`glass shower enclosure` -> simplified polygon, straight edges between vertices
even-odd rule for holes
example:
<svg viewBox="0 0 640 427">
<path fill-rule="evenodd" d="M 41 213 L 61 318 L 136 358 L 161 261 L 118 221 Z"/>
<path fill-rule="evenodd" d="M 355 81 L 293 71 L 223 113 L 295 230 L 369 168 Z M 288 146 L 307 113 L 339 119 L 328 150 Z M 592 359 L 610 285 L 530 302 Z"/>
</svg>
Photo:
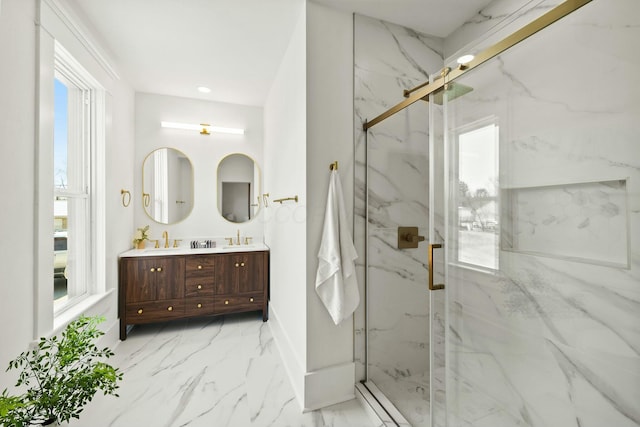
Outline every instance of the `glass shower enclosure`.
<svg viewBox="0 0 640 427">
<path fill-rule="evenodd" d="M 543 30 L 447 83 L 447 74 L 431 76 L 431 83 L 443 78 L 444 89 L 373 126 L 367 131 L 366 253 L 367 312 L 366 385 L 375 392 L 396 425 L 427 426 L 640 426 L 640 217 L 640 86 L 634 79 L 640 72 L 640 58 L 629 53 L 637 50 L 640 37 L 640 3 L 633 0 L 591 1 Z M 408 234 L 398 227 L 415 227 Z"/>
</svg>

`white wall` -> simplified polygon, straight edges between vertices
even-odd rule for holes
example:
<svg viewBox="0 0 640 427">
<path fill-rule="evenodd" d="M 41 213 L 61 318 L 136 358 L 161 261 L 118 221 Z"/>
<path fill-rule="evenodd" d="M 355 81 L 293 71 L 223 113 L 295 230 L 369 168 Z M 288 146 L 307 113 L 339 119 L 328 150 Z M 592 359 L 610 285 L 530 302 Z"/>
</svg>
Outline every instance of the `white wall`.
<svg viewBox="0 0 640 427">
<path fill-rule="evenodd" d="M 53 222 L 38 213 L 53 207 L 48 203 L 38 209 L 37 178 L 45 179 L 46 168 L 36 168 L 37 150 L 36 135 L 47 124 L 48 118 L 41 115 L 41 122 L 36 122 L 39 95 L 36 90 L 36 79 L 48 77 L 37 74 L 37 22 L 36 1 L 4 0 L 0 16 L 0 53 L 4 64 L 0 67 L 0 151 L 6 163 L 2 170 L 3 198 L 16 209 L 5 209 L 0 227 L 0 265 L 4 278 L 0 284 L 0 321 L 4 326 L 0 332 L 0 384 L 10 386 L 16 377 L 13 372 L 8 374 L 3 371 L 9 361 L 27 348 L 29 342 L 42 335 L 54 333 L 52 292 L 39 292 L 40 296 L 36 302 L 36 287 L 37 272 L 46 282 L 53 272 L 44 263 L 40 266 L 34 260 L 43 247 L 50 245 L 52 251 L 52 240 L 40 241 L 34 231 L 38 225 L 45 231 L 45 236 L 53 233 Z M 90 30 L 80 20 L 66 1 L 48 1 L 43 5 L 43 31 L 40 32 L 41 49 L 51 49 L 54 38 L 60 41 L 106 89 L 105 199 L 102 201 L 102 211 L 107 219 L 104 239 L 104 272 L 107 291 L 117 288 L 117 254 L 128 247 L 134 209 L 122 207 L 120 189 L 133 189 L 133 92 L 126 82 L 107 72 L 96 59 L 96 54 L 117 69 L 109 54 L 96 44 Z M 114 292 L 87 311 L 87 314 L 102 314 L 108 317 L 103 329 L 114 331 L 106 337 L 109 344 L 115 343 L 117 316 L 116 296 Z M 71 20 L 63 22 L 61 15 L 51 13 L 51 5 Z M 53 64 L 42 63 L 41 72 L 50 73 Z M 43 302 L 50 301 L 37 313 L 35 307 Z M 87 48 L 87 41 L 96 49 L 91 54 Z M 52 58 L 47 51 L 41 58 Z M 46 234 L 46 227 L 50 227 L 52 233 Z"/>
<path fill-rule="evenodd" d="M 270 263 L 270 324 L 299 401 L 302 405 L 304 386 L 304 375 L 306 368 L 306 288 L 305 284 L 306 270 L 306 167 L 306 84 L 305 5 L 300 1 L 300 14 L 288 47 L 266 101 L 264 111 L 265 136 L 264 140 L 265 178 L 265 191 L 271 194 L 270 200 L 298 195 L 300 203 L 272 204 L 265 211 L 265 243 L 271 248 Z"/>
<path fill-rule="evenodd" d="M 222 218 L 217 207 L 217 168 L 221 159 L 232 153 L 243 153 L 254 159 L 259 165 L 263 166 L 263 112 L 261 107 L 247 106 L 143 93 L 137 93 L 135 108 L 135 142 L 134 172 L 135 190 L 132 203 L 135 207 L 135 228 L 150 225 L 151 239 L 160 239 L 164 230 L 168 230 L 170 240 L 204 237 L 234 237 L 239 229 L 241 236 L 251 236 L 256 241 L 263 241 L 263 214 L 259 214 L 254 220 L 244 223 L 232 223 Z M 194 205 L 191 214 L 183 221 L 169 225 L 160 224 L 152 220 L 145 212 L 142 205 L 142 165 L 145 158 L 151 151 L 163 147 L 173 147 L 184 153 L 191 161 L 193 167 L 194 189 Z M 188 123 L 208 123 L 219 126 L 245 129 L 245 135 L 213 133 L 201 136 L 198 132 L 164 128 L 159 125 L 161 121 Z"/>
<path fill-rule="evenodd" d="M 0 56 L 3 62 L 0 71 L 0 157 L 4 159 L 4 164 L 0 171 L 4 204 L 0 229 L 0 267 L 2 274 L 0 285 L 0 322 L 4 325 L 0 330 L 0 383 L 2 388 L 10 384 L 9 375 L 4 372 L 10 360 L 25 349 L 33 337 L 34 322 L 33 303 L 34 294 L 33 273 L 34 172 L 35 86 L 35 3 L 21 0 L 4 0 L 0 17 Z"/>
<path fill-rule="evenodd" d="M 308 381 L 304 406 L 311 409 L 354 398 L 353 319 L 349 318 L 336 327 L 315 290 L 315 283 L 318 260 L 317 256 L 321 241 L 330 172 L 329 165 L 334 161 L 339 161 L 339 174 L 343 188 L 348 218 L 353 218 L 353 170 L 354 164 L 353 99 L 353 15 L 308 2 L 307 9 L 307 152 L 306 158 L 307 194 L 307 273 L 307 363 Z M 353 233 L 352 222 L 349 226 Z"/>
</svg>

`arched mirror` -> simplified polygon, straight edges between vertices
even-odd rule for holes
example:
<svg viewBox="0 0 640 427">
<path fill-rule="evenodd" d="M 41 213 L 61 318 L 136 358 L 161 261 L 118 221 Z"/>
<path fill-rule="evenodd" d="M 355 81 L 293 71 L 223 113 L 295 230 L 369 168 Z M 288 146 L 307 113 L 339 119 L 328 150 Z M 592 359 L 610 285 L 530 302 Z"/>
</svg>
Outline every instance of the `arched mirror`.
<svg viewBox="0 0 640 427">
<path fill-rule="evenodd" d="M 192 211 L 194 200 L 193 169 L 190 159 L 181 151 L 171 148 L 161 148 L 153 151 L 146 157 L 143 163 L 143 180 L 142 184 L 143 190 L 142 200 L 144 209 L 148 216 L 156 222 L 164 224 L 172 224 L 184 220 Z"/>
<path fill-rule="evenodd" d="M 251 220 L 258 214 L 260 207 L 259 197 L 260 193 L 260 169 L 256 162 L 247 155 L 235 153 L 222 158 L 217 169 L 217 205 L 220 215 L 231 222 L 242 223 Z"/>
</svg>

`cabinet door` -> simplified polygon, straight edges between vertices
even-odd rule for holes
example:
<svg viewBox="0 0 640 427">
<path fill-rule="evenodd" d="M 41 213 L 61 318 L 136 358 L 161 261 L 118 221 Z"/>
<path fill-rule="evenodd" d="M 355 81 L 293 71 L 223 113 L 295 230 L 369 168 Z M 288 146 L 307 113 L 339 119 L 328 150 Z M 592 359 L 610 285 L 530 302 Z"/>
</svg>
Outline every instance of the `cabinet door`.
<svg viewBox="0 0 640 427">
<path fill-rule="evenodd" d="M 133 302 L 152 301 L 156 299 L 155 278 L 155 262 L 148 258 L 126 258 L 121 260 L 121 276 L 124 281 L 125 293 L 127 302 Z"/>
<path fill-rule="evenodd" d="M 156 294 L 156 300 L 180 299 L 184 297 L 185 258 L 181 256 L 174 256 L 172 257 L 150 257 L 155 259 Z"/>
<path fill-rule="evenodd" d="M 264 255 L 261 251 L 254 253 L 247 253 L 239 254 L 236 258 L 236 263 L 233 265 L 240 264 L 236 269 L 237 277 L 237 294 L 253 293 L 262 291 L 264 287 L 264 264 Z"/>
<path fill-rule="evenodd" d="M 236 262 L 234 254 L 225 254 L 216 256 L 215 267 L 215 294 L 234 294 L 236 291 L 237 275 L 236 271 L 238 267 L 235 266 Z"/>
</svg>

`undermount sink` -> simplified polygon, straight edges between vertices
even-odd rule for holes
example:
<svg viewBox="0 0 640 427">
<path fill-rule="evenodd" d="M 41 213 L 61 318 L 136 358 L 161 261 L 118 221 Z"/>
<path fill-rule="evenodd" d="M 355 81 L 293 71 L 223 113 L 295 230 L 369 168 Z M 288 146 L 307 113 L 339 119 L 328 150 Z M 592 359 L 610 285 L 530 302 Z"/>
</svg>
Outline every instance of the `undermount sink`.
<svg viewBox="0 0 640 427">
<path fill-rule="evenodd" d="M 255 245 L 253 244 L 248 244 L 246 245 L 233 245 L 223 246 L 222 249 L 227 250 L 232 249 L 236 249 L 240 250 L 245 249 L 251 249 L 255 247 Z"/>
<path fill-rule="evenodd" d="M 179 248 L 147 248 L 142 251 L 149 253 L 149 252 L 154 253 L 167 253 L 167 254 L 179 252 L 182 250 Z"/>
</svg>

